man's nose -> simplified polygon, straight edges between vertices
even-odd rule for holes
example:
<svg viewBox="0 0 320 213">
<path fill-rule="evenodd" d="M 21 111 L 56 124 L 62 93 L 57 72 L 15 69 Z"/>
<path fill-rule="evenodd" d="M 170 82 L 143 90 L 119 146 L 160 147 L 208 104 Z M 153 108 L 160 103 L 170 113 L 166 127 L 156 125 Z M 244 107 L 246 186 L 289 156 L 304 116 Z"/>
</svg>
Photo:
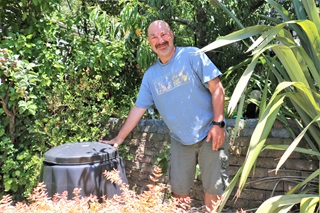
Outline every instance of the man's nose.
<svg viewBox="0 0 320 213">
<path fill-rule="evenodd" d="M 164 40 L 162 36 L 160 35 L 156 37 L 158 38 L 157 39 L 159 43 L 162 43 Z"/>
</svg>

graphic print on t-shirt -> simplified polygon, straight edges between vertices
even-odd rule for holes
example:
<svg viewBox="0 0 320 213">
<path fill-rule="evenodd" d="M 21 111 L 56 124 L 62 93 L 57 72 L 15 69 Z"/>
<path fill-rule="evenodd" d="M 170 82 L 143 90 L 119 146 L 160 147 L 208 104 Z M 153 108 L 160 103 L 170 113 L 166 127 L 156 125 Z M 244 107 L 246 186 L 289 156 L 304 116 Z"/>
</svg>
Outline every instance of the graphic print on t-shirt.
<svg viewBox="0 0 320 213">
<path fill-rule="evenodd" d="M 160 95 L 170 91 L 180 86 L 188 83 L 189 81 L 189 79 L 187 75 L 184 70 L 181 70 L 181 71 L 173 73 L 171 73 L 158 79 L 154 80 L 154 85 L 157 95 Z"/>
</svg>

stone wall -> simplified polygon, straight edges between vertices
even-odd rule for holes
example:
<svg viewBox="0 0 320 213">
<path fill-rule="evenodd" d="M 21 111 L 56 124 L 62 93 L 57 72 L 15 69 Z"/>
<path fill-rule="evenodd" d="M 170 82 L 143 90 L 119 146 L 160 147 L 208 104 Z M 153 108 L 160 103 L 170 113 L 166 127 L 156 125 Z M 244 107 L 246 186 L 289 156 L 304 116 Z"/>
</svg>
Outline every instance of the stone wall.
<svg viewBox="0 0 320 213">
<path fill-rule="evenodd" d="M 308 159 L 308 156 L 294 152 L 276 175 L 274 171 L 279 159 L 282 155 L 284 151 L 265 150 L 260 155 L 256 163 L 254 173 L 250 174 L 245 187 L 240 196 L 236 201 L 233 199 L 235 192 L 230 196 L 226 206 L 232 209 L 240 209 L 253 210 L 271 196 L 283 194 L 295 185 L 300 179 L 304 179 L 319 167 L 319 162 L 313 159 Z M 123 155 L 126 168 L 126 171 L 130 186 L 138 192 L 147 190 L 147 184 L 152 183 L 149 177 L 152 173 L 153 169 L 153 165 L 159 155 L 166 153 L 166 148 L 170 143 L 170 138 L 168 129 L 162 120 L 148 119 L 141 120 L 132 132 L 126 139 L 122 146 L 126 147 L 126 151 Z M 230 166 L 230 181 L 244 162 L 252 133 L 257 123 L 255 119 L 244 120 L 245 126 L 239 133 L 234 142 L 230 142 L 230 156 L 229 160 Z M 278 122 L 276 122 L 265 144 L 289 144 L 293 141 L 290 137 L 289 132 Z M 191 194 L 194 206 L 201 206 L 203 199 L 203 190 L 201 186 L 201 181 L 198 177 L 194 182 Z M 105 139 L 110 139 L 115 136 L 123 124 L 124 120 L 116 119 L 111 119 L 107 127 L 111 133 Z M 235 121 L 231 119 L 227 121 L 228 130 L 231 130 L 234 126 Z M 161 182 L 170 184 L 165 174 Z"/>
</svg>

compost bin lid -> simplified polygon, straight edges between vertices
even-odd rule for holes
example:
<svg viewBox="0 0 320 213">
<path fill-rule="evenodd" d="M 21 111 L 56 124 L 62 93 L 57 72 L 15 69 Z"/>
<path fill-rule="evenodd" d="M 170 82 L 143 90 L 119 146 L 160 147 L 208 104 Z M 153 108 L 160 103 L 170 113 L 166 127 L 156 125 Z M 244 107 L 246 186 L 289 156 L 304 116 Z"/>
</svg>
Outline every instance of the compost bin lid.
<svg viewBox="0 0 320 213">
<path fill-rule="evenodd" d="M 117 150 L 111 145 L 98 142 L 78 142 L 74 143 L 70 143 L 61 145 L 53 148 L 44 153 L 44 161 L 48 163 L 59 164 L 83 164 L 94 163 L 105 162 L 117 158 Z"/>
</svg>

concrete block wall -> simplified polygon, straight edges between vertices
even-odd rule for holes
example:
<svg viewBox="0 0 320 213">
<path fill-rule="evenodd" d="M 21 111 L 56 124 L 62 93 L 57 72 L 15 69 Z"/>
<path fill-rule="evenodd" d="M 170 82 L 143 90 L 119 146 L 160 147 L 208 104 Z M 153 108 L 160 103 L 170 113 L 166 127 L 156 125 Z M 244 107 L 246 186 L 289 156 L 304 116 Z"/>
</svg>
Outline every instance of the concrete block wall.
<svg viewBox="0 0 320 213">
<path fill-rule="evenodd" d="M 307 158 L 310 157 L 299 153 L 294 153 L 291 156 L 276 175 L 274 171 L 279 160 L 284 151 L 265 150 L 260 155 L 257 161 L 255 170 L 250 174 L 245 187 L 241 194 L 240 198 L 234 200 L 235 189 L 228 201 L 226 206 L 232 209 L 242 209 L 254 211 L 259 205 L 272 196 L 283 194 L 294 186 L 300 179 L 304 179 L 319 167 L 319 161 Z M 154 163 L 158 156 L 166 152 L 166 148 L 170 143 L 170 137 L 168 129 L 162 120 L 148 119 L 142 119 L 126 139 L 122 145 L 125 150 L 122 155 L 124 158 L 125 165 L 130 187 L 139 193 L 147 189 L 147 184 L 153 183 L 149 177 L 152 173 Z M 229 160 L 230 168 L 230 181 L 244 162 L 253 131 L 257 123 L 255 119 L 244 120 L 245 125 L 233 142 L 230 142 L 230 156 Z M 290 144 L 293 140 L 288 132 L 280 122 L 275 122 L 272 130 L 265 144 Z M 191 194 L 192 201 L 194 206 L 201 206 L 203 202 L 203 191 L 200 178 L 195 179 Z M 110 132 L 105 138 L 110 139 L 115 136 L 123 124 L 124 120 L 112 118 L 109 122 L 107 127 Z M 227 126 L 229 131 L 234 128 L 235 119 L 228 119 Z M 168 176 L 165 174 L 162 178 L 161 182 L 169 185 Z"/>
</svg>

